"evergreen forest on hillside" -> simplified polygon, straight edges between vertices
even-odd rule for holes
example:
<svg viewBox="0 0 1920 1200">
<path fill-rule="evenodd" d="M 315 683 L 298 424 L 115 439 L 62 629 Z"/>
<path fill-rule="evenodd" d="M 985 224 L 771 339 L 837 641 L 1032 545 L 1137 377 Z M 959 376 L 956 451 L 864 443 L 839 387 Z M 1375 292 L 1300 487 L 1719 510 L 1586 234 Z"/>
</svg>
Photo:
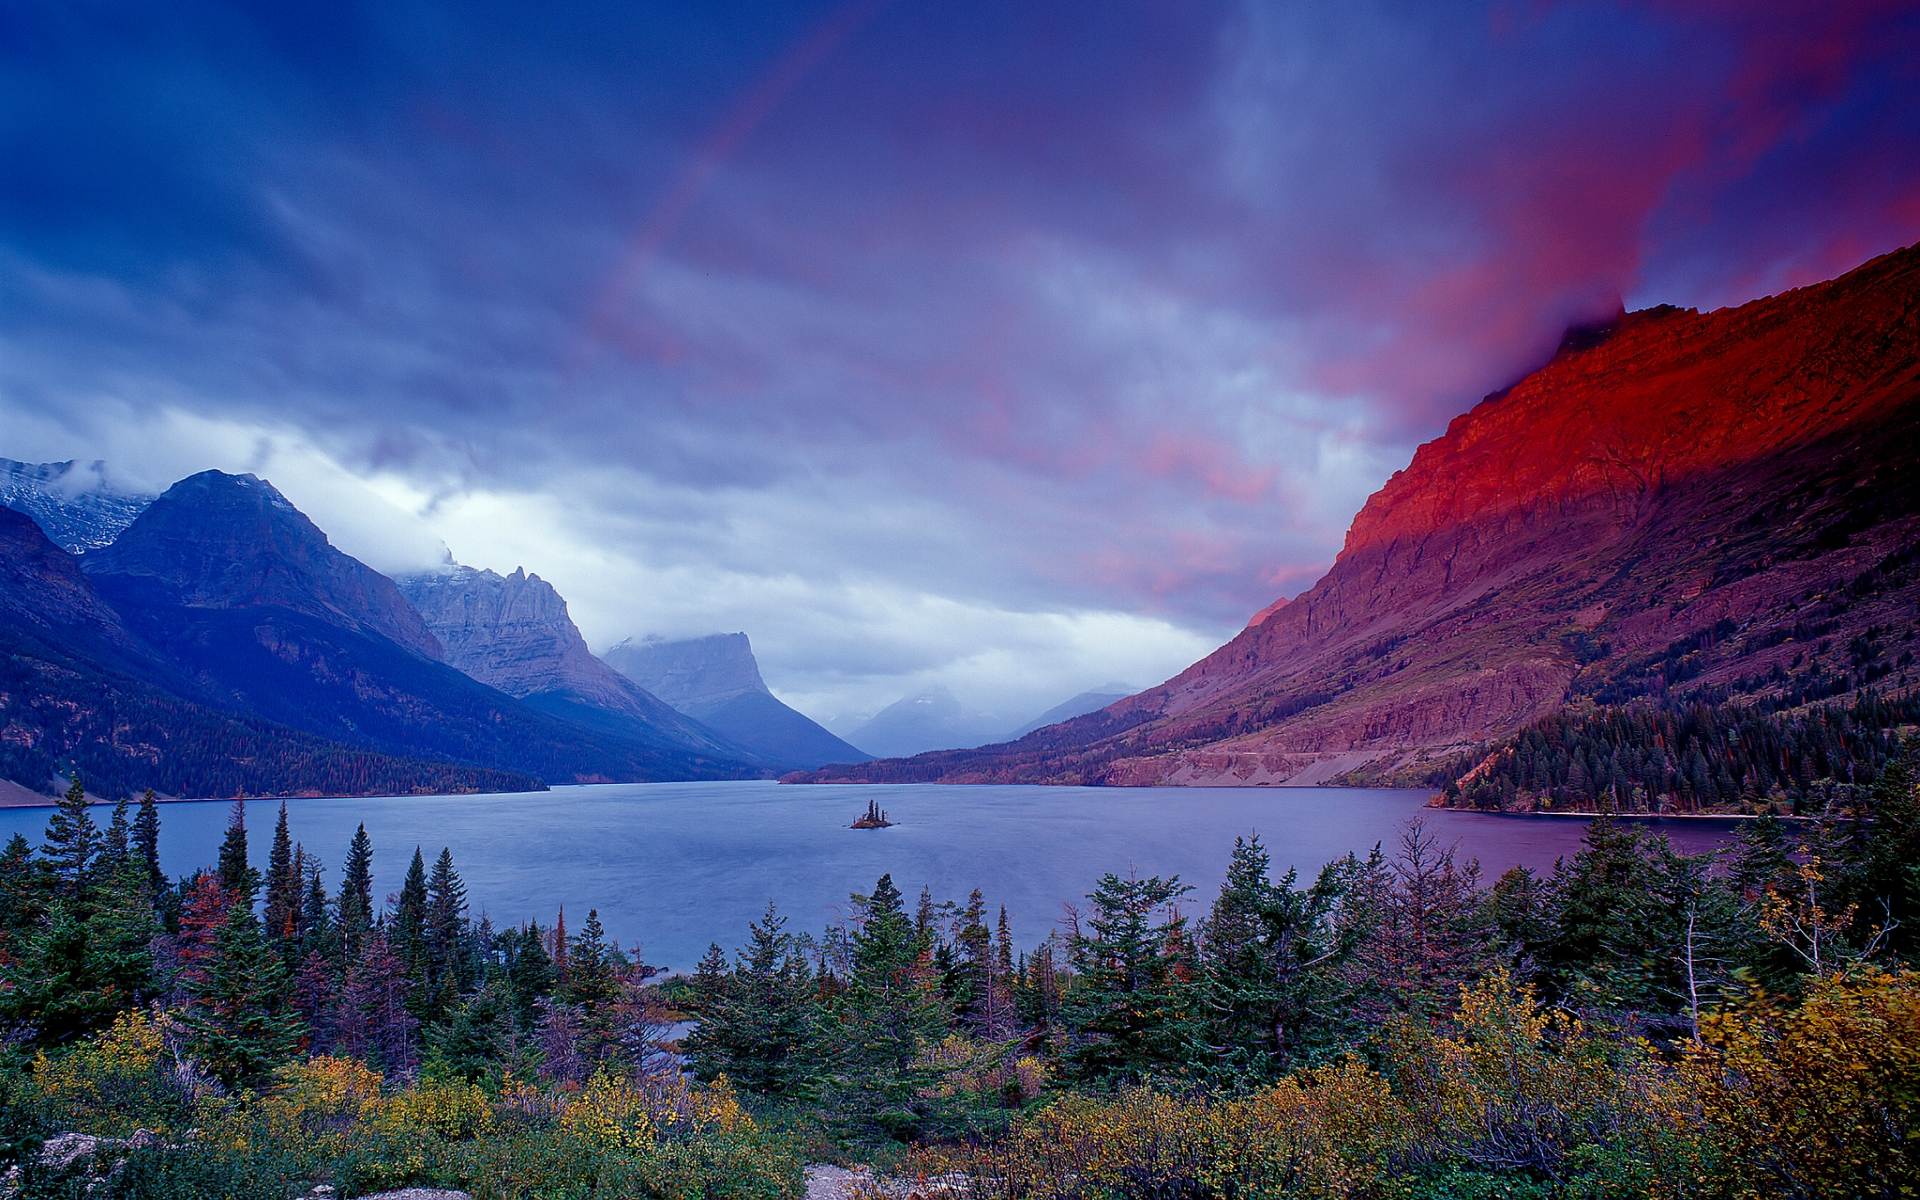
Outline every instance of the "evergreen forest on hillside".
<svg viewBox="0 0 1920 1200">
<path fill-rule="evenodd" d="M 884 875 L 824 932 L 794 932 L 771 906 L 732 954 L 715 944 L 692 975 L 666 977 L 608 939 L 597 916 L 504 928 L 474 914 L 451 852 L 421 853 L 385 901 L 364 827 L 347 847 L 334 885 L 280 811 L 263 874 L 250 866 L 245 805 L 237 803 L 216 863 L 174 881 L 159 873 L 160 806 L 121 802 L 101 829 L 77 780 L 35 847 L 18 835 L 0 853 L 0 1150 L 8 1195 L 35 1198 L 296 1196 L 325 1183 L 346 1197 L 401 1186 L 451 1186 L 486 1197 L 799 1197 L 806 1162 L 865 1162 L 929 1195 L 1086 1198 L 1909 1195 L 1920 1183 L 1913 1147 L 1920 1134 L 1920 800 L 1909 752 L 1889 742 L 1877 773 L 1802 822 L 1755 818 L 1722 855 L 1686 856 L 1639 826 L 1596 820 L 1577 855 L 1545 875 L 1519 867 L 1491 880 L 1415 821 L 1391 844 L 1328 864 L 1310 880 L 1275 872 L 1257 837 L 1235 843 L 1219 893 L 1202 897 L 1176 879 L 1105 874 L 1044 944 L 1014 945 L 1007 913 L 984 896 L 911 898 Z"/>
</svg>

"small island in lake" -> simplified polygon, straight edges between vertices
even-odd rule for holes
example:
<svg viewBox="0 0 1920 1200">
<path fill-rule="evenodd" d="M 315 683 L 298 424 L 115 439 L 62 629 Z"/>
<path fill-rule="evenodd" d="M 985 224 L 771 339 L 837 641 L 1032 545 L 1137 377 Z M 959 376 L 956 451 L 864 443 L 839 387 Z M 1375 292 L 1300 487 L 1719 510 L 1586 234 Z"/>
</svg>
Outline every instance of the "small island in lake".
<svg viewBox="0 0 1920 1200">
<path fill-rule="evenodd" d="M 877 799 L 872 799 L 865 814 L 853 823 L 851 828 L 858 829 L 873 829 L 891 827 L 894 823 L 888 819 L 886 812 L 878 807 Z"/>
</svg>

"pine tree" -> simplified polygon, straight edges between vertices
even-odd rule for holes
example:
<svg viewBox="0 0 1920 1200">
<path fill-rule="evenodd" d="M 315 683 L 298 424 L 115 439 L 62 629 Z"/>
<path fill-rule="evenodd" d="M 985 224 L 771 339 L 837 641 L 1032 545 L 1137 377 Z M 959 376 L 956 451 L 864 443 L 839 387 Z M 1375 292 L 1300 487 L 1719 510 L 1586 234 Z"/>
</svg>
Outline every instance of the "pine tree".
<svg viewBox="0 0 1920 1200">
<path fill-rule="evenodd" d="M 298 928 L 302 907 L 303 875 L 295 856 L 288 823 L 287 804 L 283 801 L 280 806 L 267 870 L 264 915 L 266 936 L 288 964 L 298 961 Z"/>
<path fill-rule="evenodd" d="M 232 806 L 226 834 L 219 852 L 217 871 L 222 887 L 232 894 L 242 899 L 250 910 L 261 881 L 259 873 L 250 866 L 245 818 L 245 800 L 236 798 Z"/>
<path fill-rule="evenodd" d="M 472 984 L 472 976 L 466 954 L 467 918 L 466 889 L 457 871 L 449 848 L 443 848 L 429 877 L 426 922 L 427 953 L 436 988 L 455 997 Z"/>
<path fill-rule="evenodd" d="M 295 1054 L 301 1033 L 298 1016 L 284 1002 L 285 974 L 280 960 L 262 936 L 259 924 L 243 900 L 236 902 L 219 931 L 202 980 L 193 985 L 185 1024 L 192 1053 L 228 1087 L 255 1084 Z"/>
<path fill-rule="evenodd" d="M 343 952 L 349 962 L 357 959 L 373 923 L 371 862 L 371 842 L 362 823 L 350 843 L 343 868 L 343 875 L 337 904 L 339 933 L 342 941 Z"/>
<path fill-rule="evenodd" d="M 424 859 L 417 845 L 392 915 L 390 945 L 405 967 L 408 976 L 415 986 L 413 995 L 417 1004 L 429 997 L 428 986 L 429 981 L 426 936 L 428 897 Z"/>
<path fill-rule="evenodd" d="M 71 778 L 70 785 L 48 822 L 43 851 L 50 863 L 61 895 L 76 901 L 82 897 L 86 886 L 88 874 L 100 847 L 99 834 L 87 811 L 87 800 L 83 783 L 77 772 Z"/>
<path fill-rule="evenodd" d="M 160 865 L 158 848 L 160 823 L 156 798 L 152 788 L 147 788 L 143 796 L 132 828 L 133 846 L 147 863 L 152 891 L 157 897 L 166 887 L 166 878 Z"/>
<path fill-rule="evenodd" d="M 1070 1067 L 1082 1079 L 1101 1081 L 1137 1081 L 1182 1066 L 1194 1057 L 1198 1030 L 1190 982 L 1193 972 L 1184 918 L 1172 907 L 1189 889 L 1176 878 L 1123 879 L 1108 872 L 1088 897 L 1093 907 L 1072 935 L 1069 952 L 1079 980 L 1062 1005 L 1062 1018 L 1078 1032 L 1069 1054 Z"/>
</svg>

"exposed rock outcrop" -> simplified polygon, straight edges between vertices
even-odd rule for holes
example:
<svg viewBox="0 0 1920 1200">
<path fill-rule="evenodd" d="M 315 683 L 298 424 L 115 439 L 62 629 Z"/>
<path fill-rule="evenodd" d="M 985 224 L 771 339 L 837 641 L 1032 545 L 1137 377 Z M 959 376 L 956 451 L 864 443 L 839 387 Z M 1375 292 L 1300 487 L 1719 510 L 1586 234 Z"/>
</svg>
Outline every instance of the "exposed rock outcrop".
<svg viewBox="0 0 1920 1200">
<path fill-rule="evenodd" d="M 1567 345 L 1551 363 L 1457 419 L 1365 503 L 1332 569 L 1306 593 L 1264 610 L 1230 643 L 1162 685 L 999 750 L 941 755 L 818 775 L 814 778 L 1224 784 L 1281 782 L 1331 758 L 1381 762 L 1500 735 L 1565 703 L 1627 698 L 1684 683 L 1754 693 L 1788 671 L 1847 671 L 1850 646 L 1873 630 L 1912 629 L 1920 594 L 1887 572 L 1920 542 L 1920 248 L 1891 253 L 1828 283 L 1708 314 L 1659 307 Z"/>
<path fill-rule="evenodd" d="M 780 769 L 810 768 L 832 763 L 856 763 L 871 757 L 773 696 L 763 680 L 745 632 L 671 641 L 655 637 L 620 642 L 605 654 L 606 664 L 658 697 Z"/>
</svg>

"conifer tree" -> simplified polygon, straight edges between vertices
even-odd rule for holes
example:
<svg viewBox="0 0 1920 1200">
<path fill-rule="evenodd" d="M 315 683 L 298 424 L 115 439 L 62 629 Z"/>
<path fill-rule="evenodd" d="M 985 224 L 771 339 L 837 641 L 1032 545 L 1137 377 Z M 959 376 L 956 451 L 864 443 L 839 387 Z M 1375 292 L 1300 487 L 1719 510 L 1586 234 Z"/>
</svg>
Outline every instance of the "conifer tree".
<svg viewBox="0 0 1920 1200">
<path fill-rule="evenodd" d="M 762 918 L 750 925 L 749 940 L 730 973 L 724 952 L 712 945 L 694 977 L 700 1022 L 684 1044 L 702 1079 L 724 1074 L 736 1084 L 763 1093 L 792 1096 L 809 1093 L 816 1066 L 817 1022 L 810 973 L 792 935 L 784 931 L 785 922 L 771 902 Z"/>
<path fill-rule="evenodd" d="M 132 829 L 132 844 L 147 864 L 152 891 L 156 896 L 166 888 L 166 879 L 160 865 L 158 848 L 160 823 L 156 798 L 152 788 L 147 788 L 144 793 Z"/>
<path fill-rule="evenodd" d="M 342 953 L 338 928 L 330 918 L 330 908 L 323 880 L 323 867 L 317 856 L 306 855 L 301 857 L 305 881 L 300 928 L 302 947 L 304 954 L 318 953 L 328 961 L 338 963 Z"/>
<path fill-rule="evenodd" d="M 48 821 L 43 851 L 49 861 L 61 895 L 77 902 L 83 895 L 89 871 L 100 848 L 99 833 L 87 811 L 87 800 L 83 783 L 76 770 L 67 790 Z"/>
<path fill-rule="evenodd" d="M 466 889 L 457 871 L 449 848 L 443 848 L 430 874 L 427 887 L 426 940 L 431 971 L 437 987 L 456 996 L 471 984 L 472 978 L 466 958 L 467 910 Z"/>
<path fill-rule="evenodd" d="M 297 961 L 299 920 L 301 913 L 303 876 L 296 858 L 289 828 L 287 805 L 283 800 L 279 808 L 266 877 L 266 896 L 263 916 L 266 936 L 285 961 L 291 963 Z"/>
<path fill-rule="evenodd" d="M 128 816 L 128 800 L 124 796 L 115 803 L 109 825 L 102 837 L 99 867 L 104 871 L 115 873 L 128 857 L 131 831 Z"/>
<path fill-rule="evenodd" d="M 1139 1081 L 1192 1060 L 1199 1031 L 1189 981 L 1193 972 L 1184 920 L 1170 906 L 1190 889 L 1174 878 L 1123 879 L 1108 872 L 1088 897 L 1093 908 L 1078 924 L 1070 943 L 1071 960 L 1079 979 L 1062 1004 L 1062 1018 L 1079 1032 L 1067 1058 L 1076 1075 L 1091 1081 Z"/>
<path fill-rule="evenodd" d="M 394 909 L 390 945 L 405 967 L 408 976 L 416 986 L 415 995 L 417 1002 L 425 997 L 429 980 L 426 935 L 428 899 L 425 865 L 421 852 L 417 845 Z"/>
<path fill-rule="evenodd" d="M 9 946 L 34 928 L 51 888 L 51 869 L 46 860 L 35 858 L 31 845 L 23 834 L 15 833 L 0 854 L 0 957 L 9 955 Z"/>
<path fill-rule="evenodd" d="M 351 841 L 345 860 L 338 901 L 338 924 L 344 952 L 350 962 L 357 959 L 373 923 L 372 879 L 371 874 L 371 842 L 362 823 Z"/>
<path fill-rule="evenodd" d="M 932 964 L 931 948 L 904 910 L 901 894 L 888 875 L 880 877 L 871 895 L 850 897 L 859 919 L 850 939 L 850 970 L 843 989 L 833 999 L 821 1042 L 836 1051 L 831 1067 L 833 1103 L 852 1118 L 868 1120 L 893 1136 L 908 1136 L 918 1124 L 919 1092 L 930 1083 L 928 1069 L 921 1065 L 921 1053 L 946 1035 L 951 1014 Z"/>
<path fill-rule="evenodd" d="M 374 930 L 365 937 L 360 954 L 347 974 L 346 981 L 331 1021 L 338 1051 L 371 1059 L 390 1075 L 404 1075 L 412 1071 L 418 1060 L 417 1021 L 407 1006 L 413 984 L 399 956 L 392 949 L 385 930 Z"/>
<path fill-rule="evenodd" d="M 244 799 L 236 799 L 233 803 L 225 837 L 219 852 L 217 871 L 221 885 L 230 893 L 244 901 L 250 910 L 261 881 L 259 873 L 249 865 L 249 860 Z"/>
<path fill-rule="evenodd" d="M 193 1054 L 229 1087 L 255 1084 L 296 1052 L 301 1032 L 298 1016 L 285 1005 L 285 972 L 278 955 L 269 947 L 253 914 L 242 900 L 236 902 L 219 930 L 202 978 L 190 989 L 193 1001 L 184 1020 Z"/>
<path fill-rule="evenodd" d="M 551 957 L 545 949 L 543 936 L 536 923 L 517 931 L 508 931 L 514 936 L 501 935 L 508 954 L 506 974 L 518 1028 L 523 1032 L 532 1031 L 536 1017 L 538 1001 L 551 994 L 555 981 Z"/>
</svg>

